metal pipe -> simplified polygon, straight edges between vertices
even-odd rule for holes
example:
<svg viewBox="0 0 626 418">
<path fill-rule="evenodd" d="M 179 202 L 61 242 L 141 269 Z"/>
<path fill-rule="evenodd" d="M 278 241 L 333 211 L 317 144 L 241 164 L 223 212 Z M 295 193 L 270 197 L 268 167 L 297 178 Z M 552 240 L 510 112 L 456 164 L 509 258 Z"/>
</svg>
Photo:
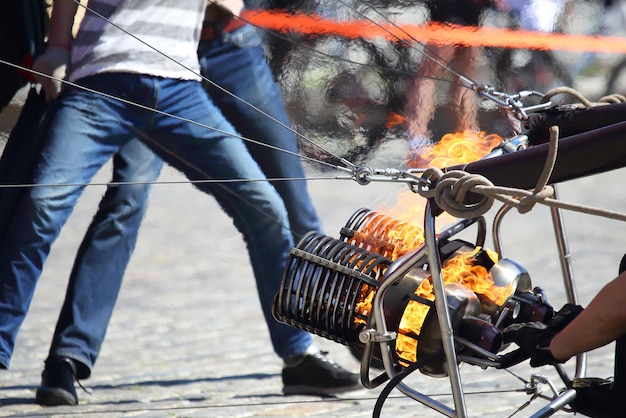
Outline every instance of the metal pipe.
<svg viewBox="0 0 626 418">
<path fill-rule="evenodd" d="M 573 389 L 568 389 L 543 408 L 528 418 L 542 418 L 551 416 L 557 412 L 562 411 L 560 410 L 576 398 L 576 391 Z"/>
<path fill-rule="evenodd" d="M 494 246 L 494 251 L 498 254 L 499 258 L 503 258 L 502 244 L 501 246 L 500 230 L 503 218 L 513 207 L 505 204 L 497 211 L 494 217 L 493 223 L 492 238 Z"/>
<path fill-rule="evenodd" d="M 424 224 L 425 246 L 427 253 L 435 297 L 435 302 L 442 340 L 443 347 L 447 364 L 451 387 L 456 413 L 456 417 L 462 418 L 467 416 L 467 411 L 464 398 L 462 384 L 455 351 L 453 330 L 447 301 L 443 279 L 441 272 L 441 263 L 437 240 L 435 232 L 435 217 L 432 211 L 433 210 L 431 200 L 429 199 L 426 206 L 424 220 Z"/>
<path fill-rule="evenodd" d="M 389 334 L 384 315 L 383 305 L 384 295 L 387 289 L 406 275 L 425 256 L 426 248 L 424 247 L 414 253 L 405 260 L 396 262 L 392 271 L 381 278 L 381 284 L 374 298 L 372 305 L 372 316 L 374 323 L 369 325 L 375 325 L 377 335 L 382 336 Z M 456 412 L 452 409 L 444 404 L 429 397 L 411 388 L 405 384 L 399 382 L 397 389 L 409 397 L 438 412 L 450 417 L 457 417 Z M 381 356 L 387 375 L 391 378 L 395 377 L 397 374 L 393 366 L 393 362 L 390 344 L 384 340 L 378 342 L 381 352 Z M 375 382 L 368 382 L 372 384 Z"/>
<path fill-rule="evenodd" d="M 374 321 L 371 325 L 376 327 L 376 334 L 380 336 L 388 335 L 389 333 L 385 319 L 383 304 L 384 296 L 386 289 L 404 277 L 416 264 L 425 254 L 425 248 L 421 248 L 405 260 L 394 263 L 394 268 L 392 272 L 384 275 L 381 279 L 381 284 L 376 293 L 372 305 L 372 316 Z M 386 341 L 379 341 L 381 351 L 381 355 L 385 370 L 392 379 L 396 374 L 393 365 L 393 360 L 390 351 L 389 343 Z"/>
<path fill-rule="evenodd" d="M 564 285 L 568 302 L 575 304 L 577 303 L 577 295 L 573 270 L 569 248 L 561 209 L 556 207 L 551 207 L 550 209 L 557 246 Z M 576 356 L 576 366 L 575 377 L 585 377 L 587 364 L 586 353 Z M 558 189 L 556 185 L 552 185 L 554 190 L 553 197 L 558 200 Z"/>
<path fill-rule="evenodd" d="M 555 236 L 559 255 L 559 259 L 563 277 L 568 302 L 573 303 L 577 303 L 577 295 L 575 287 L 573 270 L 571 262 L 571 255 L 569 249 L 566 235 L 564 222 L 562 216 L 562 211 L 560 208 L 552 207 L 550 209 Z M 559 199 L 557 185 L 551 185 L 554 189 L 553 199 Z"/>
</svg>

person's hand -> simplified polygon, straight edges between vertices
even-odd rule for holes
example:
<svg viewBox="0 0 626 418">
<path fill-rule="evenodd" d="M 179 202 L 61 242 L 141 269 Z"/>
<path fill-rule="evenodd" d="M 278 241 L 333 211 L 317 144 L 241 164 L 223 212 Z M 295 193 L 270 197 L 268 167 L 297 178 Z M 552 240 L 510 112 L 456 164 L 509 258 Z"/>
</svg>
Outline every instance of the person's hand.
<svg viewBox="0 0 626 418">
<path fill-rule="evenodd" d="M 547 325 L 540 322 L 532 322 L 513 324 L 503 330 L 503 338 L 505 343 L 510 342 L 514 342 L 530 356 L 530 366 L 537 367 L 550 364 L 564 363 L 567 359 L 561 360 L 554 357 L 550 350 L 550 344 L 555 335 L 563 329 L 584 310 L 581 306 L 570 304 L 565 304 L 548 323 Z"/>
<path fill-rule="evenodd" d="M 65 79 L 70 61 L 70 51 L 64 48 L 52 47 L 48 47 L 44 53 L 37 58 L 33 64 L 33 70 L 47 75 L 51 77 L 35 74 L 36 81 L 40 83 L 46 94 L 46 100 L 50 101 L 58 96 L 62 88 L 62 84 L 61 80 Z"/>
<path fill-rule="evenodd" d="M 582 306 L 568 303 L 563 306 L 548 323 L 548 328 L 558 332 L 565 328 L 568 324 L 574 320 L 584 309 Z"/>
<path fill-rule="evenodd" d="M 514 342 L 530 356 L 530 366 L 537 367 L 549 364 L 555 364 L 564 362 L 553 357 L 549 348 L 551 340 L 555 336 L 557 332 L 549 329 L 547 325 L 537 321 L 532 322 L 512 324 L 503 330 L 503 338 L 505 343 Z"/>
</svg>

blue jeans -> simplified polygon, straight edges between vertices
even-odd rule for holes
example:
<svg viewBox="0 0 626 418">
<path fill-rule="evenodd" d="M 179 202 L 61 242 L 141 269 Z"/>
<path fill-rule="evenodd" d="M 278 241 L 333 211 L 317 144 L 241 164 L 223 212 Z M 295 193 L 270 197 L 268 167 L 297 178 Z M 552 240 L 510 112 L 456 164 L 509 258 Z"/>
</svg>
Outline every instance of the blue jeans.
<svg viewBox="0 0 626 418">
<path fill-rule="evenodd" d="M 223 132 L 238 134 L 212 103 L 198 82 L 164 79 L 134 74 L 110 73 L 89 77 L 80 81 L 85 87 L 181 117 L 177 118 L 133 106 L 105 96 L 80 89 L 70 88 L 62 94 L 34 175 L 34 184 L 66 184 L 66 186 L 42 186 L 29 189 L 20 202 L 5 240 L 0 247 L 0 364 L 8 368 L 16 336 L 29 307 L 35 287 L 50 248 L 70 214 L 86 184 L 106 161 L 132 141 L 138 139 L 145 143 L 167 163 L 178 169 L 191 180 L 264 179 L 264 175 L 241 140 L 207 128 L 212 127 Z M 195 183 L 196 187 L 213 195 L 230 217 L 246 241 L 264 314 L 269 327 L 273 346 L 278 355 L 285 358 L 302 353 L 312 343 L 310 334 L 276 322 L 270 314 L 273 297 L 279 285 L 286 258 L 293 243 L 284 203 L 274 188 L 267 182 Z M 84 274 L 79 277 L 85 284 L 73 287 L 72 300 L 87 303 L 94 297 L 101 298 L 113 307 L 120 284 L 97 286 L 103 276 Z M 75 354 L 59 344 L 52 352 L 63 352 L 84 364 L 87 377 L 100 345 L 86 337 Z M 102 336 L 110 315 L 110 308 L 100 312 L 92 312 L 78 325 L 85 329 L 100 327 Z M 102 265 L 112 262 L 109 258 L 97 257 L 91 262 Z M 128 253 L 120 257 L 123 267 L 132 250 L 131 245 L 123 249 Z M 64 338 L 55 336 L 55 345 Z M 101 272 L 101 267 L 95 265 L 93 271 Z M 65 326 L 60 320 L 59 329 Z"/>
<path fill-rule="evenodd" d="M 289 129 L 290 121 L 286 112 L 279 87 L 275 81 L 270 67 L 266 60 L 259 35 L 253 26 L 247 25 L 234 31 L 224 34 L 221 38 L 210 41 L 201 41 L 198 50 L 202 75 L 220 87 L 205 82 L 205 88 L 213 101 L 226 117 L 243 136 L 271 146 L 272 148 L 246 141 L 248 149 L 267 177 L 271 179 L 300 179 L 298 180 L 279 180 L 272 183 L 284 201 L 287 210 L 291 229 L 296 243 L 307 233 L 311 231 L 321 232 L 320 222 L 309 195 L 302 163 L 298 156 L 299 150 L 297 141 L 293 132 Z M 223 89 L 244 100 L 242 101 L 223 91 Z M 283 149 L 291 153 L 279 151 Z M 269 116 L 263 115 L 259 110 Z"/>
<path fill-rule="evenodd" d="M 79 247 L 70 276 L 65 299 L 56 327 L 50 350 L 50 356 L 64 356 L 78 360 L 78 376 L 82 378 L 88 377 L 100 351 L 119 291 L 125 271 L 136 242 L 141 221 L 145 212 L 151 182 L 156 181 L 163 164 L 161 159 L 140 141 L 134 139 L 120 148 L 113 158 L 113 173 L 112 182 L 136 182 L 131 185 L 109 185 L 96 213 Z"/>
</svg>

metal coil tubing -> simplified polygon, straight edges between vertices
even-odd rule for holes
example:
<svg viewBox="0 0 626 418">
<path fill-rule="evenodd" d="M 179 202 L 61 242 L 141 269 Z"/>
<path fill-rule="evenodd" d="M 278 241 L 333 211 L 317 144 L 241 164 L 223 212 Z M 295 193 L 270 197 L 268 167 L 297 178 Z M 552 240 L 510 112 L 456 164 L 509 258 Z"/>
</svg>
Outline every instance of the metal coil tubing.
<svg viewBox="0 0 626 418">
<path fill-rule="evenodd" d="M 357 305 L 378 287 L 378 281 L 391 263 L 389 259 L 366 249 L 311 231 L 291 251 L 282 277 L 281 286 L 273 304 L 273 315 L 279 321 L 349 346 L 362 345 L 359 340 L 359 333 L 365 326 L 370 312 L 360 311 Z"/>
<path fill-rule="evenodd" d="M 382 255 L 394 261 L 403 255 L 421 246 L 424 242 L 424 236 L 423 229 L 379 212 L 364 208 L 361 208 L 352 215 L 346 224 L 341 230 L 341 239 L 349 243 Z"/>
</svg>

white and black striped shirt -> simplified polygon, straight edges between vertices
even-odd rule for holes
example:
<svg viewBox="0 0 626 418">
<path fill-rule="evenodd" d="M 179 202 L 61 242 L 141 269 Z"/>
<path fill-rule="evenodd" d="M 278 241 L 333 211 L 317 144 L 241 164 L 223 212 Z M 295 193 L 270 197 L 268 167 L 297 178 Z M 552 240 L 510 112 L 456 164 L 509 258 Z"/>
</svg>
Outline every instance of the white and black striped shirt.
<svg viewBox="0 0 626 418">
<path fill-rule="evenodd" d="M 199 66 L 197 56 L 197 47 L 206 4 L 206 0 L 89 0 L 87 10 L 72 45 L 72 59 L 70 81 L 103 72 L 122 72 L 137 73 L 170 78 L 199 80 Z"/>
</svg>

